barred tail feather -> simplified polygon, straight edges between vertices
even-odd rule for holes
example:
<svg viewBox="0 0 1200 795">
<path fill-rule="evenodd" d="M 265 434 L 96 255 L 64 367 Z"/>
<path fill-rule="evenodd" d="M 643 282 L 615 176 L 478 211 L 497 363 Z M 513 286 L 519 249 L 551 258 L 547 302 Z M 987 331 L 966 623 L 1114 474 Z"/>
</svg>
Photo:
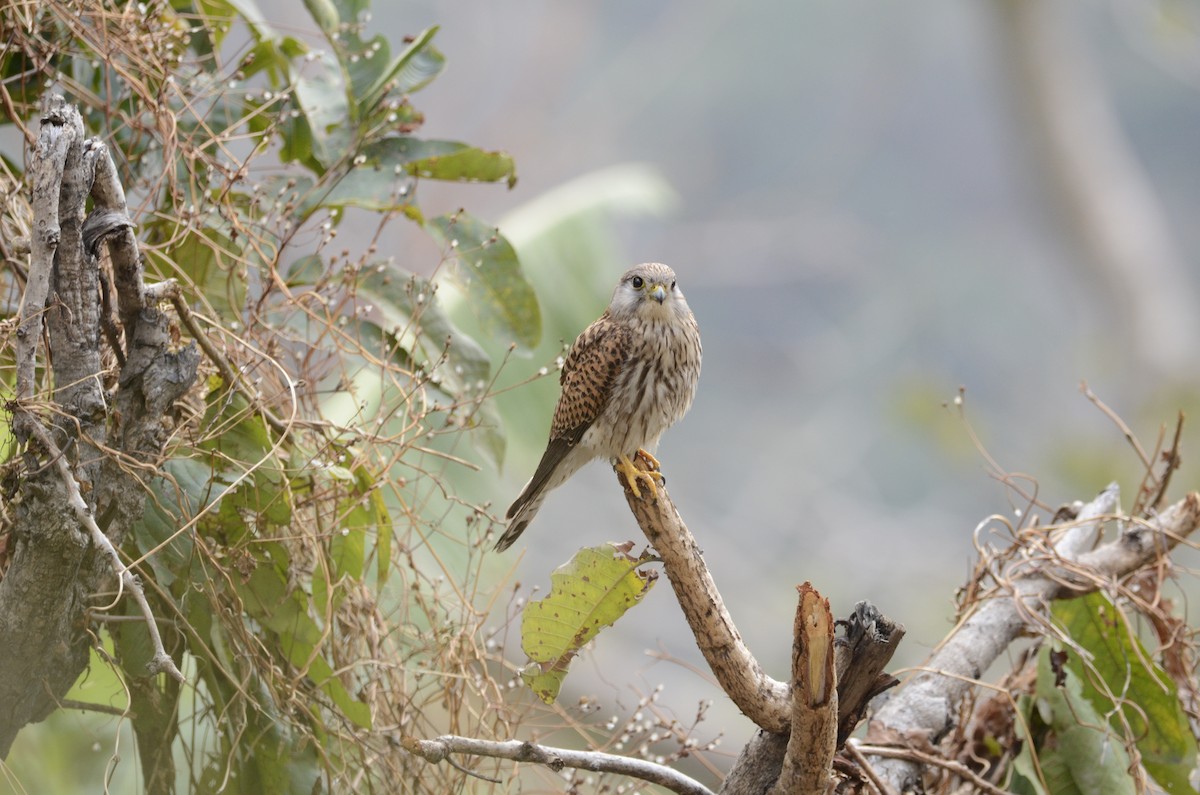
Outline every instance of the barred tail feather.
<svg viewBox="0 0 1200 795">
<path fill-rule="evenodd" d="M 497 542 L 494 548 L 496 552 L 502 552 L 511 546 L 525 530 L 540 508 L 545 498 L 545 488 L 534 489 L 531 481 L 507 512 L 508 526 Z"/>
</svg>

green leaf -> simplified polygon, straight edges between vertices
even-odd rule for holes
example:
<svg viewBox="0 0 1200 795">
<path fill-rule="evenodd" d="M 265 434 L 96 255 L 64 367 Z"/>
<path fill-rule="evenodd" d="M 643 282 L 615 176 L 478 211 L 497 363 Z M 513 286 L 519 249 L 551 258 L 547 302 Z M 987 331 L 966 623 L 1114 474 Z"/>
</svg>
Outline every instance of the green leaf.
<svg viewBox="0 0 1200 795">
<path fill-rule="evenodd" d="M 230 277 L 229 266 L 244 254 L 241 247 L 223 231 L 213 226 L 190 228 L 181 234 L 166 223 L 152 225 L 151 236 L 177 239 L 176 243 L 166 250 L 156 247 L 148 247 L 145 251 L 146 257 L 154 271 L 166 277 L 183 277 L 181 281 L 193 283 L 217 313 L 227 318 L 238 317 L 245 294 L 245 284 L 243 280 Z"/>
<path fill-rule="evenodd" d="M 321 768 L 314 744 L 294 736 L 268 689 L 256 679 L 254 697 L 256 709 L 246 711 L 247 721 L 246 731 L 238 734 L 236 742 L 222 749 L 221 760 L 228 760 L 220 766 L 226 768 L 232 763 L 233 770 L 217 769 L 211 784 L 206 780 L 201 781 L 200 792 L 245 795 L 253 793 L 278 793 L 282 795 L 310 795 L 321 790 Z M 206 769 L 205 780 L 210 775 Z"/>
<path fill-rule="evenodd" d="M 333 5 L 336 9 L 337 17 L 343 22 L 353 24 L 360 22 L 361 15 L 369 8 L 370 0 L 332 0 Z"/>
<path fill-rule="evenodd" d="M 374 142 L 364 147 L 352 167 L 323 193 L 311 195 L 305 204 L 305 213 L 316 207 L 339 207 L 352 206 L 380 212 L 402 210 L 412 205 L 411 185 L 413 176 L 452 180 L 496 181 L 503 179 L 515 181 L 515 166 L 510 156 L 497 152 L 486 152 L 456 141 L 426 140 L 397 135 Z"/>
<path fill-rule="evenodd" d="M 339 50 L 340 60 L 349 79 L 351 101 L 354 105 L 354 119 L 367 119 L 375 109 L 376 99 L 369 96 L 370 89 L 378 80 L 388 67 L 387 61 L 390 54 L 389 42 L 385 36 L 377 35 L 372 40 L 364 42 L 354 34 L 344 34 L 338 39 L 342 46 Z"/>
<path fill-rule="evenodd" d="M 356 207 L 377 212 L 403 211 L 412 205 L 412 180 L 403 169 L 387 168 L 380 164 L 367 162 L 353 167 L 323 194 L 312 194 L 302 209 L 305 214 L 318 207 Z"/>
<path fill-rule="evenodd" d="M 322 167 L 327 169 L 346 155 L 352 139 L 352 132 L 349 126 L 351 117 L 344 77 L 340 66 L 335 57 L 327 52 L 321 52 L 305 67 L 305 73 L 296 78 L 293 85 L 294 95 L 312 133 L 312 154 Z"/>
<path fill-rule="evenodd" d="M 433 26 L 419 33 L 363 94 L 363 105 L 373 105 L 380 101 L 390 83 L 392 92 L 399 94 L 413 93 L 427 85 L 440 74 L 445 65 L 445 57 L 430 44 L 439 27 Z"/>
<path fill-rule="evenodd" d="M 178 457 L 164 461 L 163 470 L 168 477 L 153 479 L 150 484 L 154 498 L 146 500 L 142 519 L 133 527 L 133 539 L 140 555 L 148 555 L 147 561 L 154 573 L 155 581 L 164 588 L 171 588 L 178 576 L 188 571 L 194 548 L 193 531 L 177 532 L 184 522 L 208 505 L 211 499 L 220 499 L 221 488 L 214 489 L 211 469 L 207 464 L 192 458 Z"/>
<path fill-rule="evenodd" d="M 381 514 L 377 526 L 376 547 L 375 551 L 376 561 L 376 575 L 377 579 L 376 588 L 381 591 L 389 576 L 391 565 L 391 551 L 394 528 L 384 500 L 382 494 L 377 491 L 373 496 L 377 506 L 376 510 Z"/>
<path fill-rule="evenodd" d="M 1132 778 L 1128 773 L 1129 759 L 1120 737 L 1104 728 L 1104 718 L 1083 695 L 1083 681 L 1068 668 L 1062 686 L 1056 684 L 1056 675 L 1051 663 L 1051 648 L 1047 644 L 1039 651 L 1036 693 L 1038 714 L 1048 727 L 1048 732 L 1037 746 L 1049 791 L 1057 795 L 1101 793 L 1108 795 L 1133 795 L 1135 791 Z"/>
<path fill-rule="evenodd" d="M 292 262 L 287 270 L 286 281 L 289 287 L 306 286 L 315 285 L 325 274 L 327 269 L 324 261 L 319 254 L 308 254 Z"/>
<path fill-rule="evenodd" d="M 252 0 L 221 0 L 245 22 L 255 39 L 259 41 L 280 39 L 279 35 L 270 25 L 266 17 L 256 3 Z M 219 26 L 209 26 L 210 28 Z"/>
<path fill-rule="evenodd" d="M 129 620 L 119 622 L 114 627 L 110 624 L 115 649 L 123 670 L 135 677 L 147 677 L 147 667 L 153 659 L 155 652 L 150 635 L 139 608 L 130 600 L 125 600 L 124 616 Z"/>
<path fill-rule="evenodd" d="M 409 163 L 408 172 L 416 176 L 447 181 L 494 182 L 505 180 L 510 190 L 517 182 L 515 160 L 505 152 L 487 151 L 462 144 L 460 149 L 444 154 L 434 155 Z"/>
<path fill-rule="evenodd" d="M 1197 762 L 1197 748 L 1173 681 L 1152 659 L 1133 632 L 1122 612 L 1103 594 L 1095 592 L 1076 599 L 1055 601 L 1052 614 L 1072 639 L 1092 655 L 1092 668 L 1106 684 L 1106 689 L 1097 688 L 1078 654 L 1071 652 L 1066 666 L 1074 679 L 1082 683 L 1083 694 L 1098 713 L 1108 716 L 1114 732 L 1121 732 L 1126 722 L 1148 773 L 1165 790 L 1172 793 L 1195 792 L 1188 780 Z M 1120 696 L 1116 705 L 1109 693 Z"/>
<path fill-rule="evenodd" d="M 638 568 L 651 559 L 646 553 L 636 559 L 628 554 L 628 545 L 609 545 L 581 549 L 568 563 L 555 570 L 551 576 L 551 592 L 545 599 L 527 604 L 522 617 L 522 648 L 532 661 L 522 673 L 522 679 L 546 704 L 556 700 L 570 663 L 584 645 L 593 639 L 603 628 L 611 625 L 642 599 L 657 579 L 657 571 Z"/>
<path fill-rule="evenodd" d="M 339 678 L 335 676 L 331 667 L 322 657 L 316 657 L 312 662 L 308 670 L 308 676 L 322 691 L 326 693 L 346 718 L 362 728 L 371 729 L 372 721 L 369 705 L 353 697 Z"/>
<path fill-rule="evenodd" d="M 221 388 L 210 390 L 203 428 L 210 433 L 197 447 L 212 454 L 208 462 L 212 472 L 227 475 L 213 478 L 230 485 L 222 494 L 230 499 L 224 499 L 219 509 L 229 544 L 237 542 L 231 530 L 246 529 L 240 515 L 243 510 L 250 510 L 266 521 L 282 526 L 291 521 L 291 505 L 288 498 L 286 474 L 275 455 L 274 446 L 262 417 L 249 411 L 249 402 L 239 394 Z M 252 471 L 238 482 L 237 477 L 252 467 Z"/>
<path fill-rule="evenodd" d="M 509 242 L 494 228 L 461 210 L 454 214 L 439 216 L 426 222 L 426 229 L 447 248 L 459 265 L 454 274 L 455 281 L 464 289 L 483 329 L 493 335 L 513 340 L 528 348 L 536 347 L 542 334 L 540 309 L 533 289 L 523 275 L 516 253 Z"/>
<path fill-rule="evenodd" d="M 352 509 L 339 530 L 335 532 L 330 540 L 330 555 L 334 568 L 334 574 L 338 577 L 344 575 L 361 581 L 364 566 L 367 528 L 375 525 L 370 520 L 370 513 L 360 505 Z"/>
<path fill-rule="evenodd" d="M 314 21 L 327 37 L 333 37 L 338 31 L 341 21 L 336 5 L 330 0 L 304 0 L 304 4 Z"/>
</svg>

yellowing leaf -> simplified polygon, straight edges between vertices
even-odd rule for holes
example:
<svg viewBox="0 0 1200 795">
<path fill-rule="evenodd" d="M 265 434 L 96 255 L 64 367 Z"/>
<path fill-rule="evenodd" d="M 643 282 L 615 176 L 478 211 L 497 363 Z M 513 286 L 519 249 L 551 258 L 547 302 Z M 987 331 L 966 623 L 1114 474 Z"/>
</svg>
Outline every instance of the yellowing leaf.
<svg viewBox="0 0 1200 795">
<path fill-rule="evenodd" d="M 570 561 L 554 571 L 551 576 L 551 592 L 544 600 L 530 603 L 525 609 L 522 620 L 522 648 L 532 661 L 522 673 L 523 680 L 545 703 L 552 703 L 558 695 L 570 662 L 584 645 L 594 638 L 603 628 L 611 625 L 640 600 L 656 581 L 657 571 L 638 568 L 653 558 L 646 555 L 636 558 L 628 555 L 628 547 L 620 548 L 614 544 L 581 549 Z"/>
</svg>

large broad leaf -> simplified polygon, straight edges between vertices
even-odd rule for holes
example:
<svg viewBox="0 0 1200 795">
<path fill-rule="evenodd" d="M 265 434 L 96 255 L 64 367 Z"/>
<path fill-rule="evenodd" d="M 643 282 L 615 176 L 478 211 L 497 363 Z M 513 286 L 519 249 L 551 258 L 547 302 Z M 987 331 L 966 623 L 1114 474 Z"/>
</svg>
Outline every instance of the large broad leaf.
<svg viewBox="0 0 1200 795">
<path fill-rule="evenodd" d="M 212 469 L 205 463 L 192 458 L 177 457 L 163 463 L 164 477 L 154 479 L 149 483 L 154 497 L 146 501 L 142 519 L 133 527 L 133 538 L 140 555 L 147 556 L 147 561 L 154 573 L 156 583 L 165 588 L 171 589 L 177 578 L 188 571 L 194 550 L 193 531 L 179 532 L 181 526 L 215 499 L 220 499 L 224 487 L 214 485 Z"/>
<path fill-rule="evenodd" d="M 348 127 L 351 115 L 346 92 L 345 79 L 338 60 L 326 52 L 317 52 L 294 82 L 293 89 L 296 100 L 312 135 L 312 155 L 321 167 L 328 168 L 345 156 L 352 139 L 352 130 Z"/>
<path fill-rule="evenodd" d="M 304 0 L 304 4 L 313 19 L 324 34 L 328 37 L 334 36 L 338 31 L 342 18 L 336 5 L 332 0 Z"/>
<path fill-rule="evenodd" d="M 1034 699 L 1023 699 L 1025 722 L 1018 722 L 1018 735 L 1023 741 L 1022 751 L 1014 761 L 1010 790 L 1019 795 L 1134 795 L 1136 789 L 1128 772 L 1129 757 L 1120 738 L 1105 728 L 1104 718 L 1082 694 L 1083 685 L 1080 679 L 1069 672 L 1061 676 L 1053 655 L 1059 654 L 1046 645 L 1039 652 L 1037 681 Z"/>
<path fill-rule="evenodd" d="M 350 206 L 377 211 L 404 210 L 412 205 L 412 185 L 414 176 L 437 179 L 483 181 L 515 180 L 515 164 L 508 154 L 484 151 L 460 142 L 439 140 L 424 140 L 407 136 L 396 136 L 379 140 L 363 148 L 352 167 L 323 193 L 315 193 L 306 200 L 304 210 L 308 211 L 317 206 L 332 208 Z"/>
<path fill-rule="evenodd" d="M 483 328 L 498 337 L 514 341 L 528 348 L 536 346 L 542 337 L 541 315 L 535 291 L 524 277 L 515 250 L 498 230 L 465 212 L 459 212 L 430 219 L 425 226 L 445 247 L 458 264 L 453 276 L 467 294 Z"/>
<path fill-rule="evenodd" d="M 232 537 L 248 529 L 244 520 L 244 510 L 253 511 L 261 520 L 284 526 L 291 520 L 291 505 L 288 498 L 286 472 L 278 459 L 264 419 L 253 411 L 244 397 L 225 388 L 218 379 L 213 379 L 215 387 L 207 395 L 208 406 L 202 426 L 208 436 L 198 444 L 199 449 L 210 452 L 210 465 L 214 481 L 229 486 L 221 493 L 225 496 L 219 508 L 222 526 L 228 529 L 226 541 L 233 544 L 239 539 Z"/>
<path fill-rule="evenodd" d="M 584 645 L 592 640 L 603 628 L 611 625 L 642 599 L 657 579 L 657 571 L 640 568 L 652 558 L 645 555 L 636 559 L 628 554 L 628 546 L 605 545 L 581 550 L 569 561 L 551 574 L 551 592 L 545 599 L 527 604 L 522 617 L 522 648 L 532 661 L 522 673 L 523 680 L 545 703 L 551 703 L 557 698 L 570 663 Z"/>
<path fill-rule="evenodd" d="M 1197 762 L 1197 748 L 1173 681 L 1152 659 L 1136 637 L 1121 611 L 1103 594 L 1097 592 L 1072 600 L 1060 600 L 1054 604 L 1053 615 L 1072 639 L 1092 655 L 1091 674 L 1078 654 L 1070 652 L 1065 666 L 1072 678 L 1082 683 L 1082 693 L 1098 713 L 1109 716 L 1113 732 L 1122 732 L 1127 724 L 1147 771 L 1164 790 L 1172 793 L 1195 792 L 1188 780 Z M 1098 674 L 1105 687 L 1100 688 L 1094 678 Z M 1118 705 L 1110 694 L 1118 697 Z"/>
</svg>

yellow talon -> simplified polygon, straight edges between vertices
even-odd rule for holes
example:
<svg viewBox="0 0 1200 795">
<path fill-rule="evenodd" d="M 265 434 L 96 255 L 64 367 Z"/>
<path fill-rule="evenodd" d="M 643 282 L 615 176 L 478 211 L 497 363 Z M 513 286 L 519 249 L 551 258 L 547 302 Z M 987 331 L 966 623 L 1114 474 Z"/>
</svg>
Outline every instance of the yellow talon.
<svg viewBox="0 0 1200 795">
<path fill-rule="evenodd" d="M 660 463 L 652 454 L 641 448 L 636 451 L 635 456 L 641 459 L 649 468 L 649 470 L 657 474 L 661 468 Z"/>
<path fill-rule="evenodd" d="M 643 481 L 651 496 L 656 499 L 658 482 L 664 480 L 664 476 L 656 470 L 647 470 L 639 468 L 626 456 L 620 455 L 614 467 L 624 478 L 627 485 L 635 497 L 641 499 L 641 491 L 638 486 L 638 480 Z M 655 467 L 659 463 L 650 455 L 639 449 L 635 455 L 648 464 L 652 462 Z"/>
</svg>

